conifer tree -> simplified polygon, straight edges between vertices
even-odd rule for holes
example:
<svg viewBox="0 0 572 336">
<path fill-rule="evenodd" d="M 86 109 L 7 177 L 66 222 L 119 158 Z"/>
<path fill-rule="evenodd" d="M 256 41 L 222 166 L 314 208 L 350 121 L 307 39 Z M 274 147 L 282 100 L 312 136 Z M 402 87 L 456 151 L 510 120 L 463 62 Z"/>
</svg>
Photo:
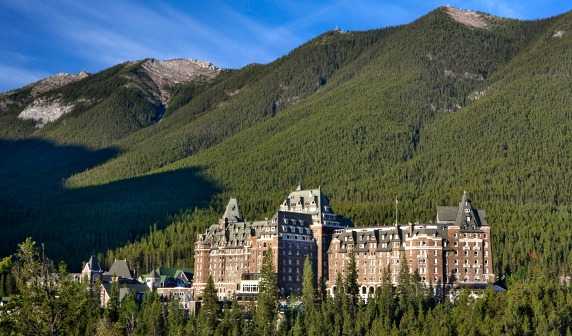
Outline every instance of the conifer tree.
<svg viewBox="0 0 572 336">
<path fill-rule="evenodd" d="M 200 310 L 199 315 L 199 328 L 201 335 L 205 335 L 208 336 L 213 335 L 217 325 L 219 316 L 219 307 L 217 294 L 213 279 L 211 275 L 209 275 L 206 286 L 203 292 L 202 297 L 202 301 Z"/>
<path fill-rule="evenodd" d="M 112 324 L 118 321 L 120 309 L 119 286 L 118 282 L 113 281 L 111 285 L 110 294 L 110 298 L 105 311 L 107 317 Z"/>
<path fill-rule="evenodd" d="M 72 280 L 67 272 L 64 264 L 56 271 L 49 260 L 41 253 L 32 239 L 28 238 L 20 244 L 16 256 L 16 262 L 13 269 L 19 295 L 13 296 L 8 311 L 15 317 L 13 327 L 15 333 L 27 335 L 55 335 L 68 334 L 77 335 L 93 333 L 95 325 L 94 321 L 94 310 L 88 289 L 85 285 Z"/>
<path fill-rule="evenodd" d="M 334 335 L 341 335 L 343 327 L 343 314 L 340 313 L 340 310 L 345 311 L 347 308 L 347 296 L 345 292 L 343 277 L 341 273 L 337 273 L 334 294 L 334 299 L 326 303 L 331 303 L 326 306 L 331 310 L 330 313 L 333 317 L 334 325 L 332 329 Z"/>
<path fill-rule="evenodd" d="M 135 294 L 131 293 L 124 298 L 121 304 L 119 315 L 119 323 L 127 336 L 134 335 L 136 328 L 138 324 L 139 307 L 136 301 Z"/>
<path fill-rule="evenodd" d="M 231 326 L 230 330 L 227 334 L 227 335 L 232 336 L 240 336 L 243 334 L 242 331 L 242 312 L 240 307 L 237 301 L 233 299 L 232 303 L 231 308 L 228 315 L 229 321 L 231 322 Z"/>
<path fill-rule="evenodd" d="M 304 327 L 304 323 L 301 314 L 297 314 L 294 325 L 293 324 L 292 335 L 295 336 L 306 336 L 305 330 Z"/>
<path fill-rule="evenodd" d="M 313 312 L 314 308 L 315 300 L 315 289 L 314 285 L 315 281 L 314 273 L 312 267 L 309 257 L 306 257 L 304 262 L 303 275 L 303 279 L 302 300 L 305 312 L 309 314 L 309 313 Z"/>
<path fill-rule="evenodd" d="M 180 305 L 179 301 L 177 299 L 173 299 L 168 303 L 167 312 L 167 324 L 166 322 L 167 330 L 167 336 L 180 336 L 184 335 L 185 319 L 184 312 Z"/>
<path fill-rule="evenodd" d="M 257 332 L 259 336 L 267 336 L 275 334 L 275 326 L 278 301 L 277 277 L 273 267 L 273 255 L 271 249 L 268 249 L 265 254 L 263 259 L 260 278 L 260 287 L 255 317 Z"/>
<path fill-rule="evenodd" d="M 12 291 L 11 284 L 10 286 L 11 277 L 10 273 L 13 263 L 12 256 L 8 256 L 0 260 L 0 298 L 10 295 Z"/>
<path fill-rule="evenodd" d="M 163 307 L 160 301 L 158 294 L 152 292 L 145 295 L 144 298 L 141 311 L 141 322 L 138 329 L 140 333 L 151 336 L 157 336 L 162 335 L 165 331 L 165 325 L 163 315 Z"/>
<path fill-rule="evenodd" d="M 359 290 L 358 278 L 356 261 L 354 252 L 353 251 L 349 253 L 349 262 L 347 266 L 346 272 L 345 287 L 345 291 L 348 296 L 350 300 L 350 304 L 352 308 L 356 305 L 358 300 Z"/>
</svg>

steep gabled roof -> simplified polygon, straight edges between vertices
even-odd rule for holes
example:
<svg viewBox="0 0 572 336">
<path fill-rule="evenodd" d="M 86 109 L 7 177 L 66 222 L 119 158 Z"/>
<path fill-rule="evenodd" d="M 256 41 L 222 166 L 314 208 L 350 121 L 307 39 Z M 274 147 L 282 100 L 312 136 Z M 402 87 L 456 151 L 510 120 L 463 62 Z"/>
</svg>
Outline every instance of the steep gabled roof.
<svg viewBox="0 0 572 336">
<path fill-rule="evenodd" d="M 240 222 L 243 220 L 242 219 L 238 205 L 237 199 L 234 198 L 230 198 L 222 218 L 228 220 L 228 222 Z"/>
<path fill-rule="evenodd" d="M 102 272 L 102 269 L 96 257 L 94 256 L 90 256 L 89 261 L 88 259 L 87 265 L 90 271 L 93 272 Z"/>
<path fill-rule="evenodd" d="M 103 275 L 116 276 L 123 278 L 132 278 L 133 276 L 129 268 L 126 260 L 115 260 L 107 273 L 106 271 Z"/>
<path fill-rule="evenodd" d="M 457 225 L 465 229 L 474 229 L 480 226 L 487 226 L 486 215 L 485 210 L 481 209 L 477 209 L 473 207 L 467 192 L 464 192 L 458 207 L 444 206 L 437 206 L 437 223 L 448 223 Z"/>
</svg>

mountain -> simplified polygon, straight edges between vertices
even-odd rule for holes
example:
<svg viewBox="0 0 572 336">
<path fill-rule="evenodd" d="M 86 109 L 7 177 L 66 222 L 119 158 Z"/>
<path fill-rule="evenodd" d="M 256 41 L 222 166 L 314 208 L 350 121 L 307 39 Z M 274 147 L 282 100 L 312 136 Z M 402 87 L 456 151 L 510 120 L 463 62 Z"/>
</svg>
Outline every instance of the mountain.
<svg viewBox="0 0 572 336">
<path fill-rule="evenodd" d="M 212 81 L 222 70 L 208 62 L 180 59 L 162 61 L 153 59 L 146 59 L 141 61 L 127 62 L 93 75 L 82 72 L 78 74 L 58 74 L 31 84 L 21 89 L 12 91 L 0 96 L 0 116 L 3 126 L 0 135 L 5 138 L 39 137 L 52 139 L 62 143 L 79 143 L 95 147 L 104 147 L 142 128 L 152 125 L 161 119 L 172 98 L 172 91 L 176 86 L 194 82 Z"/>
<path fill-rule="evenodd" d="M 213 221 L 230 195 L 237 197 L 247 218 L 270 216 L 286 192 L 299 183 L 322 187 L 331 198 L 336 211 L 351 218 L 357 226 L 392 222 L 395 196 L 400 200 L 401 221 L 428 221 L 433 219 L 436 205 L 455 204 L 465 188 L 480 207 L 486 209 L 493 230 L 496 272 L 522 276 L 535 267 L 556 273 L 572 271 L 572 207 L 570 133 L 572 13 L 537 21 L 521 21 L 443 6 L 407 25 L 361 32 L 332 31 L 324 33 L 268 65 L 253 64 L 237 70 L 204 69 L 209 75 L 180 79 L 152 60 L 122 64 L 33 97 L 29 87 L 8 94 L 12 103 L 2 111 L 0 153 L 11 160 L 0 163 L 1 201 L 9 210 L 0 219 L 5 224 L 0 253 L 9 253 L 17 241 L 30 234 L 45 242 L 54 255 L 75 264 L 89 252 L 111 249 L 107 257 L 127 257 L 143 270 L 160 264 L 171 265 L 191 264 L 193 234 Z M 42 96 L 76 104 L 74 110 L 42 126 L 16 118 L 24 109 Z"/>
</svg>

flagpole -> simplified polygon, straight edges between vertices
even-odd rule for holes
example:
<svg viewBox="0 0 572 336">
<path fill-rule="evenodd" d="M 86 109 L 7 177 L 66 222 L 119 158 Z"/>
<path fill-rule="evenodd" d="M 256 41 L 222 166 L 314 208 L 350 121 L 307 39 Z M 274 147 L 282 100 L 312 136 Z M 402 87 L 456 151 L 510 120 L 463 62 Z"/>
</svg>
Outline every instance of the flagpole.
<svg viewBox="0 0 572 336">
<path fill-rule="evenodd" d="M 398 224 L 398 200 L 396 195 L 395 200 L 395 226 L 399 225 Z"/>
</svg>

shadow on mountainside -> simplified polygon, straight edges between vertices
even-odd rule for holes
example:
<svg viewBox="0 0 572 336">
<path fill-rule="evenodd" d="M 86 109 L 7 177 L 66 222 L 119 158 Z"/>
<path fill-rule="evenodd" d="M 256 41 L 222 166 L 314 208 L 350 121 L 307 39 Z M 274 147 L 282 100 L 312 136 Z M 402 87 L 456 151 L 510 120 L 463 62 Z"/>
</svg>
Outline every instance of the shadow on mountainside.
<svg viewBox="0 0 572 336">
<path fill-rule="evenodd" d="M 107 161 L 120 152 L 116 149 L 91 150 L 77 145 L 59 145 L 48 141 L 35 139 L 31 140 L 0 140 L 0 230 L 0 256 L 13 253 L 17 244 L 29 236 L 39 242 L 45 243 L 49 256 L 56 260 L 63 259 L 75 270 L 90 253 L 105 251 L 118 246 L 143 234 L 153 225 L 163 228 L 169 215 L 184 209 L 207 206 L 219 188 L 202 176 L 200 169 L 187 169 L 123 180 L 104 185 L 73 189 L 65 189 L 64 180 L 71 175 Z"/>
</svg>

